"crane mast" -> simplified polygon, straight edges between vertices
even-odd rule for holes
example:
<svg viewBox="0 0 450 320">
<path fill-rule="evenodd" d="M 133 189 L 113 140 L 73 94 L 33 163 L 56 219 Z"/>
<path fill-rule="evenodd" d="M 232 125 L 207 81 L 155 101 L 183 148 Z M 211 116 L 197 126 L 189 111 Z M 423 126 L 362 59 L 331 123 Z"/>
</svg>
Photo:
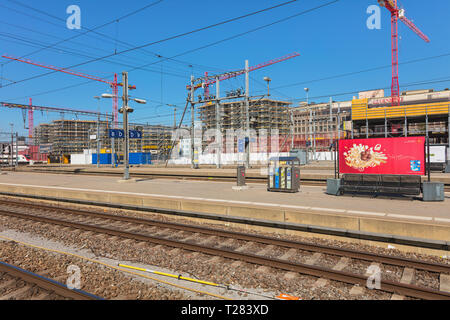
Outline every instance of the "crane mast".
<svg viewBox="0 0 450 320">
<path fill-rule="evenodd" d="M 398 31 L 398 21 L 399 19 L 407 26 L 426 42 L 430 42 L 429 38 L 411 21 L 405 16 L 405 9 L 399 9 L 397 5 L 397 0 L 378 0 L 380 6 L 385 7 L 391 14 L 391 36 L 392 58 L 392 75 L 391 92 L 392 106 L 399 106 L 400 104 L 399 70 L 398 66 L 399 62 Z"/>
</svg>

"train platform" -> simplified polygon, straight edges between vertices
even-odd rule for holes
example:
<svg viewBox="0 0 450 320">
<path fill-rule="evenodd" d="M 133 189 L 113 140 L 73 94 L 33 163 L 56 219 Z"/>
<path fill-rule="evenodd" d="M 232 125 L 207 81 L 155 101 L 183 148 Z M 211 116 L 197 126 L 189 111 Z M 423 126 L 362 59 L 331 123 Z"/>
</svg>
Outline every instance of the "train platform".
<svg viewBox="0 0 450 320">
<path fill-rule="evenodd" d="M 236 167 L 227 167 L 220 169 L 210 166 L 203 166 L 199 169 L 193 169 L 185 166 L 171 167 L 166 168 L 162 165 L 151 166 L 134 166 L 130 168 L 130 174 L 139 177 L 143 177 L 147 176 L 152 177 L 172 177 L 213 178 L 227 178 L 229 179 L 236 178 Z M 41 165 L 37 166 L 18 167 L 17 171 L 28 172 L 66 174 L 76 174 L 121 175 L 123 172 L 123 167 L 113 168 L 110 166 L 102 166 L 98 168 L 94 165 L 84 166 L 62 165 Z M 301 167 L 301 180 L 308 182 L 312 181 L 319 182 L 321 181 L 325 183 L 327 178 L 335 178 L 334 169 L 329 163 L 325 165 L 310 165 Z M 267 176 L 267 167 L 259 166 L 245 170 L 247 178 L 257 181 L 258 180 L 263 181 Z M 450 185 L 450 173 L 431 172 L 431 182 L 441 182 L 446 185 Z M 421 180 L 425 182 L 428 178 L 424 175 Z"/>
<path fill-rule="evenodd" d="M 0 175 L 0 192 L 92 201 L 106 203 L 173 209 L 237 217 L 242 217 L 281 222 L 376 233 L 444 241 L 450 241 L 450 193 L 446 193 L 444 202 L 424 202 L 419 199 L 354 197 L 350 196 L 337 197 L 325 194 L 325 186 L 302 186 L 299 193 L 290 193 L 268 192 L 264 184 L 250 184 L 246 190 L 237 191 L 232 188 L 235 184 L 231 182 L 176 180 L 153 178 L 141 178 L 129 183 L 119 183 L 118 177 L 104 176 L 79 176 L 81 175 L 17 172 Z"/>
</svg>

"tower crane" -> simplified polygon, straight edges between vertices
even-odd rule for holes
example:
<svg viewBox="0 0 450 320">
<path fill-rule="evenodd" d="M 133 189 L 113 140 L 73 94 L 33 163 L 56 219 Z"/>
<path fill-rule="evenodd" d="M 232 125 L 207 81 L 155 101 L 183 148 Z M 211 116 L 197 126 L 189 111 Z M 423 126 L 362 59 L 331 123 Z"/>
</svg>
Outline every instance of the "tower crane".
<svg viewBox="0 0 450 320">
<path fill-rule="evenodd" d="M 398 65 L 399 61 L 398 54 L 399 56 L 398 41 L 398 21 L 399 19 L 422 39 L 426 42 L 430 42 L 429 38 L 410 20 L 405 16 L 405 9 L 400 9 L 397 5 L 397 0 L 378 0 L 379 5 L 386 8 L 391 14 L 391 31 L 392 53 L 392 74 L 391 97 L 393 106 L 400 106 L 400 100 L 399 78 Z"/>
<path fill-rule="evenodd" d="M 71 70 L 50 65 L 46 65 L 35 62 L 28 59 L 23 59 L 17 58 L 10 56 L 4 55 L 1 57 L 8 59 L 29 64 L 32 65 L 48 69 L 64 73 L 76 76 L 85 78 L 96 81 L 108 84 L 112 88 L 113 96 L 113 101 L 112 112 L 113 116 L 114 128 L 118 128 L 118 87 L 124 85 L 117 82 L 117 74 L 114 74 L 114 80 L 112 81 L 108 80 L 95 76 Z M 130 91 L 137 88 L 134 86 L 129 86 Z M 29 112 L 31 112 L 31 119 L 32 115 L 33 109 L 29 109 Z"/>
</svg>

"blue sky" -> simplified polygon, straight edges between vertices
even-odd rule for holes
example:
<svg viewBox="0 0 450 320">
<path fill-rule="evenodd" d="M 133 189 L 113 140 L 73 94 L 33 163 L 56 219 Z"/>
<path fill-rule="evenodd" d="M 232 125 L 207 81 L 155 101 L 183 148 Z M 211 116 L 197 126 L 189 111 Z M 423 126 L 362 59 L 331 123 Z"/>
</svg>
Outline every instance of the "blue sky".
<svg viewBox="0 0 450 320">
<path fill-rule="evenodd" d="M 254 65 L 298 51 L 302 56 L 251 73 L 251 94 L 264 94 L 266 87 L 263 76 L 271 77 L 272 97 L 296 102 L 305 99 L 304 87 L 310 88 L 310 100 L 315 102 L 328 101 L 330 95 L 336 100 L 350 99 L 359 90 L 391 87 L 391 68 L 390 17 L 388 11 L 382 7 L 381 30 L 369 30 L 366 25 L 368 5 L 378 4 L 376 0 L 343 0 L 249 34 L 181 56 L 161 62 L 157 55 L 171 57 L 296 14 L 327 3 L 332 0 L 300 1 L 241 20 L 187 36 L 123 54 L 75 68 L 78 71 L 110 79 L 114 73 L 120 74 L 137 66 L 153 63 L 144 70 L 130 71 L 130 83 L 138 87 L 132 94 L 149 100 L 148 105 L 136 105 L 130 121 L 157 124 L 173 124 L 173 109 L 164 104 L 175 104 L 184 107 L 190 73 L 199 76 L 205 72 L 218 73 L 244 68 L 245 59 Z M 26 57 L 43 64 L 67 67 L 131 48 L 123 43 L 139 46 L 285 2 L 281 0 L 221 1 L 196 1 L 164 0 L 136 14 L 95 30 L 107 36 L 90 33 Z M 156 1 L 135 0 L 127 2 L 112 0 L 43 0 L 38 2 L 26 0 L 4 0 L 0 5 L 0 53 L 20 57 L 38 49 L 85 32 L 112 21 Z M 442 89 L 450 86 L 449 1 L 434 0 L 425 7 L 422 1 L 404 0 L 400 3 L 406 10 L 406 14 L 432 40 L 428 45 L 400 22 L 400 63 L 441 55 L 445 56 L 400 66 L 400 85 L 405 89 L 435 88 Z M 11 85 L 10 80 L 18 81 L 48 72 L 41 68 L 0 58 L 1 75 L 0 101 L 27 103 L 30 96 L 35 105 L 51 106 L 96 111 L 99 105 L 93 97 L 111 91 L 106 84 L 60 73 L 53 74 Z M 13 122 L 20 133 L 25 133 L 21 111 L 1 108 L 0 131 L 9 131 L 9 123 Z M 70 30 L 66 27 L 67 7 L 74 4 L 81 8 L 81 30 Z M 221 89 L 225 91 L 244 86 L 244 76 L 222 82 Z M 35 124 L 59 118 L 59 114 L 35 112 Z M 319 81 L 310 81 L 382 66 L 379 70 Z M 111 112 L 111 100 L 101 100 L 100 107 L 102 112 Z M 437 83 L 414 86 L 410 84 L 430 80 L 446 80 Z"/>
</svg>

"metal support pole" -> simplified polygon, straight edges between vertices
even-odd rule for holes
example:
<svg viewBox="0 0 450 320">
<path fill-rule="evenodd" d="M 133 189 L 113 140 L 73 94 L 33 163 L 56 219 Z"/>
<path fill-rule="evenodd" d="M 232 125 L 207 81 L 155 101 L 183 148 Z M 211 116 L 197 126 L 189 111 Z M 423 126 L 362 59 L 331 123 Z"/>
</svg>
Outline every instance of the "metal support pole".
<svg viewBox="0 0 450 320">
<path fill-rule="evenodd" d="M 14 125 L 11 123 L 10 122 L 11 130 L 11 144 L 9 152 L 10 150 L 10 157 L 11 163 L 10 161 L 11 168 L 13 165 L 13 145 L 14 141 L 13 128 Z"/>
<path fill-rule="evenodd" d="M 250 168 L 250 134 L 249 129 L 250 125 L 249 108 L 249 62 L 247 59 L 245 62 L 245 80 L 246 86 L 245 95 L 245 99 L 246 127 L 246 132 L 245 137 L 249 139 L 246 151 L 246 168 Z"/>
<path fill-rule="evenodd" d="M 330 116 L 328 120 L 327 121 L 327 135 L 329 138 L 330 144 L 332 140 L 333 142 L 332 135 L 332 115 L 332 97 L 330 97 Z M 333 150 L 331 150 L 330 155 L 331 160 L 333 160 Z"/>
<path fill-rule="evenodd" d="M 194 92 L 194 77 L 195 76 L 191 75 L 191 89 L 190 93 L 191 105 L 191 167 L 197 170 L 198 166 L 198 165 L 195 160 L 195 142 L 194 144 L 195 138 L 195 113 Z"/>
<path fill-rule="evenodd" d="M 337 139 L 340 139 L 340 104 L 338 101 L 337 121 L 337 128 L 338 134 Z M 352 127 L 352 140 L 353 138 L 353 125 Z"/>
<path fill-rule="evenodd" d="M 294 139 L 295 131 L 294 126 L 295 128 L 294 122 L 294 118 L 293 111 L 291 108 L 290 112 L 291 128 L 290 126 L 291 136 L 291 150 L 294 149 Z"/>
<path fill-rule="evenodd" d="M 176 119 L 176 115 L 177 109 L 178 108 L 174 107 L 174 130 L 178 129 L 177 128 Z"/>
<path fill-rule="evenodd" d="M 404 132 L 406 138 L 408 135 L 408 125 L 406 113 L 406 107 L 405 110 L 405 121 Z"/>
<path fill-rule="evenodd" d="M 19 164 L 18 159 L 19 161 L 18 152 L 18 135 L 17 131 L 15 135 L 16 139 L 16 159 L 15 164 L 17 168 Z"/>
<path fill-rule="evenodd" d="M 387 138 L 387 121 L 386 112 L 386 108 L 384 112 L 385 113 L 384 116 L 385 114 L 385 119 L 383 120 L 385 120 L 384 124 L 385 138 Z"/>
<path fill-rule="evenodd" d="M 123 83 L 123 98 L 122 96 L 123 104 L 123 114 L 124 146 L 124 173 L 123 180 L 129 180 L 130 176 L 129 175 L 129 141 L 128 118 L 128 104 L 129 100 L 128 95 L 128 75 L 127 71 L 122 73 Z"/>
<path fill-rule="evenodd" d="M 340 161 L 339 147 L 339 143 L 340 139 L 338 139 L 337 142 L 337 156 L 336 154 L 337 162 L 337 169 L 338 179 L 340 179 L 340 164 L 339 159 Z"/>
<path fill-rule="evenodd" d="M 221 124 L 220 99 L 220 81 L 218 76 L 216 79 L 216 101 L 215 105 L 216 111 L 216 142 L 218 145 L 216 149 L 217 155 L 217 162 L 216 166 L 217 168 L 221 168 L 221 164 L 222 144 L 222 135 Z"/>
<path fill-rule="evenodd" d="M 316 120 L 316 110 L 314 110 L 313 115 L 313 136 L 314 154 L 314 158 L 315 162 L 317 160 L 316 149 L 316 129 L 317 125 Z"/>
<path fill-rule="evenodd" d="M 338 139 L 334 140 L 334 149 L 333 147 L 332 151 L 334 154 L 334 177 L 336 180 L 337 176 L 337 159 L 336 155 L 337 149 L 337 140 Z"/>
<path fill-rule="evenodd" d="M 369 136 L 369 130 L 368 132 L 369 128 L 368 119 L 366 115 L 366 136 L 367 140 Z"/>
<path fill-rule="evenodd" d="M 114 169 L 115 165 L 115 139 L 113 138 L 111 138 L 111 156 L 112 166 Z"/>
<path fill-rule="evenodd" d="M 99 114 L 97 121 L 97 168 L 101 167 L 100 166 L 100 116 Z"/>
<path fill-rule="evenodd" d="M 448 127 L 447 125 L 448 133 L 448 141 L 447 158 L 447 164 L 445 172 L 448 173 L 450 173 L 450 102 L 448 105 Z"/>
<path fill-rule="evenodd" d="M 426 139 L 427 143 L 427 168 L 428 182 L 431 182 L 431 172 L 430 153 L 430 144 L 428 131 L 427 130 L 427 135 Z"/>
<path fill-rule="evenodd" d="M 428 122 L 428 114 L 426 109 L 426 135 L 427 153 L 427 161 L 426 159 L 427 165 L 427 170 L 428 182 L 430 182 L 430 167 L 431 169 L 430 160 L 430 144 L 429 139 Z"/>
<path fill-rule="evenodd" d="M 308 154 L 312 155 L 312 146 L 313 148 L 312 143 L 313 143 L 312 140 L 312 110 L 313 109 L 309 108 L 309 135 L 310 141 L 309 145 L 310 151 Z"/>
</svg>

